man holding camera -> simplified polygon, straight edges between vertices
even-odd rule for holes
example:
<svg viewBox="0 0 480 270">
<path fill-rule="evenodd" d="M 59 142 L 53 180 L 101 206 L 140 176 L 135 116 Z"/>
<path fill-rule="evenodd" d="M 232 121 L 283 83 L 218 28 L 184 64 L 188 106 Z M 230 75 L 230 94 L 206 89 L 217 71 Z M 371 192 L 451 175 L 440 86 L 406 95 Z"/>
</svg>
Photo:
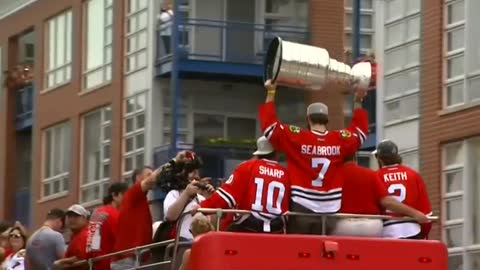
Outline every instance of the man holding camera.
<svg viewBox="0 0 480 270">
<path fill-rule="evenodd" d="M 184 212 L 189 212 L 197 207 L 204 199 L 209 197 L 215 190 L 213 186 L 209 183 L 209 178 L 204 178 L 200 179 L 199 173 L 202 163 L 199 157 L 193 152 L 187 151 L 183 153 L 182 159 L 184 162 L 183 169 L 180 173 L 176 173 L 172 180 L 167 174 L 163 182 L 163 188 L 169 187 L 169 189 L 164 202 L 164 210 L 166 222 L 176 222 Z M 188 241 L 193 240 L 193 236 L 190 231 L 190 227 L 192 220 L 192 216 L 188 215 L 183 218 L 181 227 L 176 229 L 176 233 L 180 233 L 180 239 Z"/>
</svg>

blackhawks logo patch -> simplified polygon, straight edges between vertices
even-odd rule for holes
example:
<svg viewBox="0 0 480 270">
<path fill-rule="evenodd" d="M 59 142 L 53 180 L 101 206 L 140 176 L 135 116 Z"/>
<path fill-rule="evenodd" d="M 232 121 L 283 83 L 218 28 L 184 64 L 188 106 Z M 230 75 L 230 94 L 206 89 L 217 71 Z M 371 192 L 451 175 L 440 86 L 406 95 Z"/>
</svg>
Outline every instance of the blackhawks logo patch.
<svg viewBox="0 0 480 270">
<path fill-rule="evenodd" d="M 297 134 L 301 133 L 300 132 L 300 128 L 296 126 L 290 125 L 289 128 L 290 132 Z"/>
<path fill-rule="evenodd" d="M 352 133 L 347 130 L 342 130 L 340 131 L 342 138 L 350 138 L 352 135 Z"/>
</svg>

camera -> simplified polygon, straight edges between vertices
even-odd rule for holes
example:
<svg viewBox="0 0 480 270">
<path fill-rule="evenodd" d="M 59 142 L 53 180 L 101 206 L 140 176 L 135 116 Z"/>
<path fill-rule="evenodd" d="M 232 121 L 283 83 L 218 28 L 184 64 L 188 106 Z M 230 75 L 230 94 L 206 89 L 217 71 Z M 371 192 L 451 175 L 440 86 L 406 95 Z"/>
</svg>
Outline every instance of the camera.
<svg viewBox="0 0 480 270">
<path fill-rule="evenodd" d="M 184 190 L 189 183 L 188 175 L 195 170 L 202 167 L 203 163 L 199 157 L 195 153 L 190 151 L 186 151 L 184 156 L 179 160 L 173 159 L 166 164 L 161 167 L 163 167 L 156 179 L 157 186 L 163 191 L 167 193 L 172 190 Z"/>
</svg>

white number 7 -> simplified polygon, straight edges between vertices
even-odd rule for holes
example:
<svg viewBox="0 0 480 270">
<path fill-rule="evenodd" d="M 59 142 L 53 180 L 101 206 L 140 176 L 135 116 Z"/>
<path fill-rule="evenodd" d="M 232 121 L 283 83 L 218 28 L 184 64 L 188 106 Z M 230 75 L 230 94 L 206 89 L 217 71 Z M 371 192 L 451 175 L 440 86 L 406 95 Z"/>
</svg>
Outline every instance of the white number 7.
<svg viewBox="0 0 480 270">
<path fill-rule="evenodd" d="M 325 175 L 327 172 L 329 168 L 331 162 L 329 159 L 325 158 L 312 158 L 312 168 L 315 169 L 316 169 L 321 165 L 322 167 L 319 173 L 318 172 L 318 177 L 314 180 L 312 182 L 312 186 L 317 187 L 321 187 L 323 186 L 323 182 Z"/>
</svg>

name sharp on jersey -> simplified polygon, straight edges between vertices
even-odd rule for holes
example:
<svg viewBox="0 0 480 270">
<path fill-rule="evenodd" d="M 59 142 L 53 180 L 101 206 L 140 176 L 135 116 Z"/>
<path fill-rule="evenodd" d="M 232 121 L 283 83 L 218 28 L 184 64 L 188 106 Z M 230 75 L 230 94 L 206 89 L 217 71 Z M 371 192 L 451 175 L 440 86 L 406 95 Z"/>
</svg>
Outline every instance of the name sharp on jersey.
<svg viewBox="0 0 480 270">
<path fill-rule="evenodd" d="M 261 175 L 267 175 L 272 177 L 279 178 L 279 179 L 283 177 L 284 173 L 284 171 L 282 170 L 269 168 L 264 166 L 259 166 L 259 171 Z"/>
<path fill-rule="evenodd" d="M 340 146 L 327 146 L 307 145 L 301 145 L 301 154 L 311 155 L 316 156 L 339 156 L 340 154 Z"/>
</svg>

